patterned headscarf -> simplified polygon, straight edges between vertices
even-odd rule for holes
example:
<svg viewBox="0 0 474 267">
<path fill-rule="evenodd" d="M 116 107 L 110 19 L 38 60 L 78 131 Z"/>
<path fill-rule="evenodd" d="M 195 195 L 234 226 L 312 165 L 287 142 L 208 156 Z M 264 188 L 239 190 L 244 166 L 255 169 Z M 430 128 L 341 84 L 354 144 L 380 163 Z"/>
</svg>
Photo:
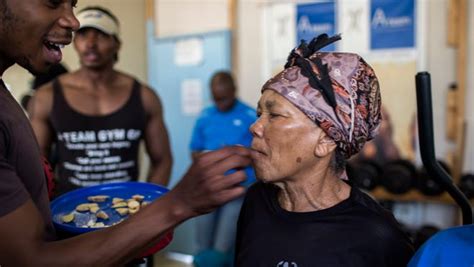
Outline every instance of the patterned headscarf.
<svg viewBox="0 0 474 267">
<path fill-rule="evenodd" d="M 325 33 L 313 39 L 308 46 L 304 41 L 290 53 L 284 70 L 266 82 L 261 90 L 274 90 L 291 102 L 319 126 L 327 135 L 333 139 L 345 158 L 349 158 L 361 150 L 364 144 L 375 136 L 378 131 L 381 118 L 381 100 L 378 80 L 373 70 L 359 55 L 351 53 L 327 52 L 319 52 L 318 50 L 327 45 L 340 39 L 339 35 L 329 38 Z"/>
</svg>

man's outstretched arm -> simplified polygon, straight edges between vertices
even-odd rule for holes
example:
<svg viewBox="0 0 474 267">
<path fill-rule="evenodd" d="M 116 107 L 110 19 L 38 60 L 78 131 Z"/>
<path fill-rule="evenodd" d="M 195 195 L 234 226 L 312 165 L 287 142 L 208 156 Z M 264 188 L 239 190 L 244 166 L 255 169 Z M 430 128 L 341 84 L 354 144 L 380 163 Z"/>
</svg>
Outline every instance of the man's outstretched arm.
<svg viewBox="0 0 474 267">
<path fill-rule="evenodd" d="M 185 220 L 198 215 L 210 212 L 219 206 L 243 194 L 245 189 L 238 184 L 246 179 L 244 171 L 239 171 L 227 176 L 223 175 L 227 170 L 244 167 L 250 163 L 249 153 L 247 149 L 240 147 L 229 147 L 205 154 L 198 158 L 175 188 L 130 218 L 115 226 L 85 234 L 66 240 L 51 242 L 43 241 L 44 223 L 38 210 L 33 202 L 29 200 L 14 210 L 0 218 L 0 266 L 116 266 L 127 262 L 137 256 L 161 237 L 165 233 Z"/>
</svg>

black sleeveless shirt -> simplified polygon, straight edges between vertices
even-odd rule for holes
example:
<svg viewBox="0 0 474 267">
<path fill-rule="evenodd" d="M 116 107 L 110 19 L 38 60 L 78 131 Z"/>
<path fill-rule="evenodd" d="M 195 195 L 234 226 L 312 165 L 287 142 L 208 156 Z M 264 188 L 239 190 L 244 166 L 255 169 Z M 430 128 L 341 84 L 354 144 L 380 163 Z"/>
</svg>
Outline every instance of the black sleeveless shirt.
<svg viewBox="0 0 474 267">
<path fill-rule="evenodd" d="M 115 182 L 136 181 L 138 177 L 138 155 L 139 143 L 143 136 L 146 125 L 146 115 L 141 98 L 141 86 L 138 81 L 134 81 L 131 94 L 127 102 L 116 111 L 110 114 L 101 116 L 93 116 L 82 114 L 72 108 L 65 99 L 60 81 L 56 79 L 53 83 L 54 96 L 50 122 L 55 134 L 56 151 L 57 155 L 56 172 L 57 177 L 55 195 L 56 196 L 77 188 Z"/>
</svg>

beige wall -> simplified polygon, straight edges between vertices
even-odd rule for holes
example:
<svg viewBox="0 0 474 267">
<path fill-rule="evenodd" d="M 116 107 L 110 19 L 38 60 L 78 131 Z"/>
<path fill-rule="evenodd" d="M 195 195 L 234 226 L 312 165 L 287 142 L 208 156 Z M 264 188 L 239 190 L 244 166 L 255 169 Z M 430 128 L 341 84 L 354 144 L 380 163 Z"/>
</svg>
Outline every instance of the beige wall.
<svg viewBox="0 0 474 267">
<path fill-rule="evenodd" d="M 447 153 L 454 148 L 453 143 L 446 141 L 446 101 L 447 89 L 451 83 L 455 81 L 456 77 L 456 51 L 452 48 L 447 46 L 447 26 L 448 0 L 439 0 L 435 1 L 428 1 L 427 45 L 428 52 L 426 66 L 431 75 L 433 105 L 434 121 L 435 143 L 437 154 L 441 157 L 446 157 Z M 467 80 L 466 94 L 464 99 L 466 107 L 465 116 L 467 124 L 466 135 L 466 142 L 464 164 L 463 172 L 474 172 L 474 78 L 472 74 L 474 70 L 474 55 L 473 51 L 474 45 L 474 1 L 468 0 L 468 37 Z"/>
<path fill-rule="evenodd" d="M 164 37 L 214 31 L 221 30 L 229 28 L 229 17 L 228 0 L 155 0 L 154 8 L 155 20 L 155 35 L 159 37 Z"/>
<path fill-rule="evenodd" d="M 414 157 L 412 153 L 410 125 L 416 113 L 416 97 L 415 84 L 416 62 L 410 61 L 408 62 L 380 63 L 371 64 L 379 80 L 383 106 L 387 110 L 390 115 L 391 121 L 394 128 L 394 140 L 403 156 L 407 158 Z"/>
<path fill-rule="evenodd" d="M 474 50 L 473 52 L 474 44 L 474 1 L 469 1 L 469 8 L 468 15 L 469 13 L 468 23 L 469 27 L 468 32 L 468 45 L 469 49 L 468 54 L 468 67 L 467 72 L 468 78 L 466 94 L 466 101 L 468 102 L 466 106 L 466 119 L 468 124 L 467 129 L 466 142 L 465 165 L 464 170 L 473 173 L 474 171 L 474 75 L 472 75 L 474 72 Z"/>
<path fill-rule="evenodd" d="M 264 77 L 264 69 L 261 63 L 265 62 L 263 56 L 263 48 L 264 44 L 263 31 L 263 0 L 257 0 L 253 1 L 247 0 L 239 1 L 238 8 L 238 15 L 237 38 L 236 42 L 238 54 L 237 61 L 238 68 L 236 72 L 237 79 L 239 86 L 239 93 L 241 98 L 246 102 L 256 107 L 260 94 L 260 89 L 264 82 L 268 77 Z"/>
<path fill-rule="evenodd" d="M 145 0 L 103 0 L 99 1 L 95 0 L 80 0 L 76 9 L 78 11 L 87 6 L 100 4 L 100 5 L 109 9 L 119 18 L 121 25 L 121 30 L 123 43 L 120 54 L 120 60 L 116 67 L 135 76 L 142 81 L 146 81 L 147 77 L 146 46 L 145 9 Z M 31 82 L 33 78 L 28 72 L 18 66 L 14 66 L 5 72 L 4 77 L 5 82 L 11 87 L 13 95 L 18 99 L 29 90 Z M 71 70 L 75 70 L 79 65 L 78 58 L 71 44 L 63 50 L 63 63 Z"/>
<path fill-rule="evenodd" d="M 434 123 L 435 141 L 437 156 L 444 158 L 446 154 L 449 144 L 446 140 L 446 122 L 445 118 L 446 104 L 445 98 L 450 84 L 455 80 L 455 61 L 456 55 L 454 49 L 447 46 L 447 40 L 448 0 L 439 0 L 437 1 L 430 1 L 428 6 L 429 10 L 428 14 L 427 33 L 428 37 L 427 42 L 427 50 L 428 50 L 426 66 L 431 75 L 433 110 Z"/>
</svg>

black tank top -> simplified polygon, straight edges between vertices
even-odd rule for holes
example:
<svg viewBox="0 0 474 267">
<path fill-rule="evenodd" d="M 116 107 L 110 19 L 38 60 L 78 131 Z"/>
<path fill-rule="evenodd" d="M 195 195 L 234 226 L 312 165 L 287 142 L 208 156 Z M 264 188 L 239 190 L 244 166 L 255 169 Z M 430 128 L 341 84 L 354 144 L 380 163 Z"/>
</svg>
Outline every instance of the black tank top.
<svg viewBox="0 0 474 267">
<path fill-rule="evenodd" d="M 139 145 L 144 133 L 146 122 L 146 115 L 141 98 L 140 90 L 141 86 L 138 81 L 134 81 L 131 94 L 127 102 L 116 111 L 110 114 L 101 116 L 92 116 L 79 113 L 70 107 L 65 98 L 60 82 L 56 79 L 53 83 L 54 94 L 52 112 L 50 118 L 51 126 L 56 134 L 55 138 L 57 158 L 56 169 L 57 180 L 55 192 L 56 196 L 77 188 L 115 182 L 134 181 L 138 179 L 138 153 Z"/>
</svg>

